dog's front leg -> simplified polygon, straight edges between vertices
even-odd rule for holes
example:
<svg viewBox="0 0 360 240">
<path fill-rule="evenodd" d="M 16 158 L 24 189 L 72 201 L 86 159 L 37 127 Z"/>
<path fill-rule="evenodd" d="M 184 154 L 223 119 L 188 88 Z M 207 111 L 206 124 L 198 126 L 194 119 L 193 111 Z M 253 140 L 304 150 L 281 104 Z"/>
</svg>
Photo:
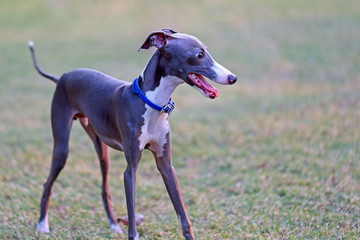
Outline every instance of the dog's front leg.
<svg viewBox="0 0 360 240">
<path fill-rule="evenodd" d="M 182 233 L 186 240 L 193 240 L 194 238 L 191 227 L 191 224 L 186 212 L 185 208 L 180 191 L 180 189 L 177 178 L 176 173 L 171 161 L 171 137 L 168 133 L 166 143 L 163 147 L 163 152 L 161 153 L 154 151 L 152 151 L 156 160 L 157 167 L 162 176 L 164 182 L 168 193 L 173 205 L 181 225 L 182 229 Z"/>
<path fill-rule="evenodd" d="M 136 228 L 135 209 L 135 192 L 136 174 L 137 168 L 142 154 L 138 147 L 132 147 L 130 148 L 124 149 L 127 162 L 128 166 L 124 173 L 124 179 L 126 199 L 128 215 L 128 240 L 138 240 L 139 238 Z"/>
</svg>

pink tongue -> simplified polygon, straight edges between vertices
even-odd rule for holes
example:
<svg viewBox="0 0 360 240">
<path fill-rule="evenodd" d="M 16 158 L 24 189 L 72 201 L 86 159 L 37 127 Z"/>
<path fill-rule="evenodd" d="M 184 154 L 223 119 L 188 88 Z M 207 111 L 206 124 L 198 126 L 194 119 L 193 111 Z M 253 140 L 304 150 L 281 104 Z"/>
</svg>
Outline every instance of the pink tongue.
<svg viewBox="0 0 360 240">
<path fill-rule="evenodd" d="M 197 86 L 203 90 L 205 90 L 204 91 L 208 97 L 212 98 L 216 98 L 218 95 L 218 90 L 211 85 L 205 80 L 203 76 L 196 74 L 198 81 L 195 80 L 194 83 Z"/>
</svg>

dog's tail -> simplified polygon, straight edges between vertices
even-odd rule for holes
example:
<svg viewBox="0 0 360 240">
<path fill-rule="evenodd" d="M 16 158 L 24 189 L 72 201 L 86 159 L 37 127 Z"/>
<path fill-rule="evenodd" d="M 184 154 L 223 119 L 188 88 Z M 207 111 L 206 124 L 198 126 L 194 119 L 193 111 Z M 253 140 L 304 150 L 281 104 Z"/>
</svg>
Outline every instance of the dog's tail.
<svg viewBox="0 0 360 240">
<path fill-rule="evenodd" d="M 38 73 L 44 77 L 49 79 L 56 83 L 59 81 L 59 78 L 55 76 L 48 74 L 44 72 L 39 68 L 35 54 L 34 45 L 35 44 L 31 41 L 29 41 L 28 44 L 28 46 L 30 50 L 31 54 L 35 69 L 39 72 Z"/>
</svg>

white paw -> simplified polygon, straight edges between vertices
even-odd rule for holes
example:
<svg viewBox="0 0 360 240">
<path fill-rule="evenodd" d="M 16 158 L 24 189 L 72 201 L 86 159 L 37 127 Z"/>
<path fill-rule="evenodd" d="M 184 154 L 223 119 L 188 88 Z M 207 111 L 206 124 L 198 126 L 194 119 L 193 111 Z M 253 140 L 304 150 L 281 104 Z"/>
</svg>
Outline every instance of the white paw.
<svg viewBox="0 0 360 240">
<path fill-rule="evenodd" d="M 119 234 L 123 234 L 123 232 L 121 228 L 116 224 L 111 224 L 110 226 L 113 232 Z"/>
<path fill-rule="evenodd" d="M 44 220 L 39 222 L 36 226 L 36 231 L 43 233 L 47 233 L 50 232 L 49 229 L 49 225 L 47 220 L 46 219 Z"/>
<path fill-rule="evenodd" d="M 145 218 L 144 215 L 137 213 L 136 212 L 135 217 L 136 226 L 139 226 L 143 221 L 144 223 Z M 124 225 L 128 225 L 128 216 L 126 215 L 127 216 L 123 216 L 118 219 L 118 222 L 120 222 L 124 224 Z"/>
</svg>

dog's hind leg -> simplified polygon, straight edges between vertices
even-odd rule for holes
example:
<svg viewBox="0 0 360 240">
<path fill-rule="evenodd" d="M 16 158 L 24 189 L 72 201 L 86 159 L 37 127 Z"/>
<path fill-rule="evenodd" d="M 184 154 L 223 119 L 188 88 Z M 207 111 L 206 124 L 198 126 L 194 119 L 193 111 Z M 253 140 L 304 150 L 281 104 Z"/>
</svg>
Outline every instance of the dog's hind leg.
<svg viewBox="0 0 360 240">
<path fill-rule="evenodd" d="M 100 139 L 96 134 L 92 126 L 86 117 L 82 117 L 79 119 L 81 124 L 91 139 L 93 143 L 99 159 L 101 169 L 102 179 L 102 197 L 104 206 L 108 219 L 111 229 L 116 233 L 123 233 L 122 229 L 118 225 L 114 217 L 111 199 L 108 182 L 108 178 L 109 164 L 110 164 L 108 154 L 108 148 Z"/>
<path fill-rule="evenodd" d="M 46 182 L 44 186 L 43 192 L 40 204 L 40 218 L 38 223 L 36 226 L 36 230 L 40 232 L 49 232 L 49 228 L 47 215 L 49 203 L 49 199 L 51 195 L 52 186 L 61 171 L 65 165 L 69 150 L 68 145 L 70 132 L 72 124 L 73 119 L 72 118 L 71 110 L 66 103 L 66 98 L 55 94 L 52 105 L 52 111 L 51 116 L 54 144 L 52 156 L 52 161 L 49 175 Z"/>
</svg>

